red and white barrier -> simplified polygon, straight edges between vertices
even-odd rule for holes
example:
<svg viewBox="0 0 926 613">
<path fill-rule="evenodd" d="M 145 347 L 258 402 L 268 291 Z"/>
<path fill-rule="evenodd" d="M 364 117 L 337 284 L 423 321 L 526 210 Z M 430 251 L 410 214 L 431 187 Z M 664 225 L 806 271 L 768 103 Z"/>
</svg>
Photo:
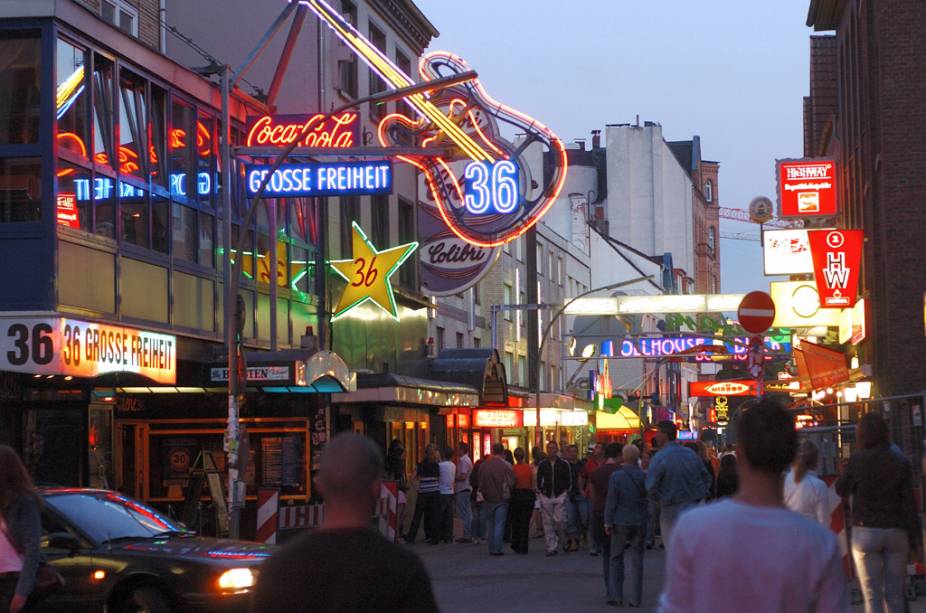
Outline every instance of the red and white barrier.
<svg viewBox="0 0 926 613">
<path fill-rule="evenodd" d="M 275 544 L 277 539 L 277 533 L 279 522 L 278 514 L 279 500 L 279 490 L 267 488 L 260 488 L 258 491 L 257 523 L 256 540 L 263 543 Z"/>
<path fill-rule="evenodd" d="M 398 483 L 394 481 L 389 481 L 382 484 L 380 497 L 377 502 L 376 515 L 379 520 L 379 532 L 387 539 L 394 542 L 397 538 Z"/>
</svg>

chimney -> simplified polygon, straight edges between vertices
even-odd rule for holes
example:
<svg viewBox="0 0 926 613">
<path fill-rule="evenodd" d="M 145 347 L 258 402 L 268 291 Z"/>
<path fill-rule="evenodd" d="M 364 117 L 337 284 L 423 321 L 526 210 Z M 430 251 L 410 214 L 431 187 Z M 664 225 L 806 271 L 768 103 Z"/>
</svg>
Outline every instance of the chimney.
<svg viewBox="0 0 926 613">
<path fill-rule="evenodd" d="M 600 140 L 601 130 L 591 130 L 592 140 L 592 149 L 593 151 L 600 148 Z"/>
<path fill-rule="evenodd" d="M 578 147 L 579 151 L 586 151 L 585 147 L 586 139 L 582 138 L 577 138 L 576 137 L 575 142 Z"/>
</svg>

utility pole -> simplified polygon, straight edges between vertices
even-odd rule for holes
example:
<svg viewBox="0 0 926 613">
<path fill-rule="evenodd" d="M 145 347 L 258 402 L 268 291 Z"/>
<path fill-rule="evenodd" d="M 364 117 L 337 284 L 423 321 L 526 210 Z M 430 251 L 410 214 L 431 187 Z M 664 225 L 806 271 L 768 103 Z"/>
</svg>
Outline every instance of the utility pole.
<svg viewBox="0 0 926 613">
<path fill-rule="evenodd" d="M 527 314 L 527 343 L 528 389 L 536 393 L 537 403 L 534 446 L 542 448 L 542 434 L 540 426 L 540 412 L 539 408 L 541 355 L 540 351 L 539 326 L 539 310 L 529 310 Z M 532 304 L 539 304 L 538 287 L 538 267 L 542 266 L 542 262 L 538 262 L 537 253 L 537 231 L 535 223 L 525 234 L 526 261 L 527 303 Z"/>
</svg>

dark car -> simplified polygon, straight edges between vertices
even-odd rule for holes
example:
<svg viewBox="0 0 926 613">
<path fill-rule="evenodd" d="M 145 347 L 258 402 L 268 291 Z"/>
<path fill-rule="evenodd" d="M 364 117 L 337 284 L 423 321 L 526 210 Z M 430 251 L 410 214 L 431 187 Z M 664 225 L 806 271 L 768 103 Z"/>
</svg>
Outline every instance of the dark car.
<svg viewBox="0 0 926 613">
<path fill-rule="evenodd" d="M 63 574 L 67 584 L 42 604 L 42 611 L 74 610 L 87 611 L 166 613 L 176 611 L 243 611 L 248 608 L 250 593 L 256 583 L 259 564 L 272 553 L 272 547 L 241 541 L 201 537 L 153 509 L 117 492 L 92 489 L 55 488 L 40 490 L 44 502 L 41 550 L 46 562 Z"/>
</svg>

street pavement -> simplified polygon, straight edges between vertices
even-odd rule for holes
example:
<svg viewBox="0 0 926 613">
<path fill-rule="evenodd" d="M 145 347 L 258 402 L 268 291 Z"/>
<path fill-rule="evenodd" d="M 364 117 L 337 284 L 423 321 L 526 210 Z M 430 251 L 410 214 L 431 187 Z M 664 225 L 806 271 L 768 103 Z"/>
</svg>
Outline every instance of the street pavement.
<svg viewBox="0 0 926 613">
<path fill-rule="evenodd" d="M 535 613 L 573 611 L 655 611 L 664 573 L 665 555 L 663 550 L 646 550 L 644 557 L 644 595 L 641 609 L 624 609 L 607 606 L 604 599 L 601 558 L 590 556 L 587 550 L 545 558 L 542 538 L 530 540 L 530 552 L 527 556 L 515 555 L 506 545 L 504 557 L 490 557 L 486 545 L 444 544 L 433 546 L 420 541 L 413 547 L 428 568 L 439 607 L 445 613 L 492 613 L 496 611 L 528 611 Z M 910 613 L 926 613 L 926 598 L 922 597 L 908 605 Z M 859 603 L 851 608 L 852 613 L 860 613 L 865 609 Z"/>
</svg>

